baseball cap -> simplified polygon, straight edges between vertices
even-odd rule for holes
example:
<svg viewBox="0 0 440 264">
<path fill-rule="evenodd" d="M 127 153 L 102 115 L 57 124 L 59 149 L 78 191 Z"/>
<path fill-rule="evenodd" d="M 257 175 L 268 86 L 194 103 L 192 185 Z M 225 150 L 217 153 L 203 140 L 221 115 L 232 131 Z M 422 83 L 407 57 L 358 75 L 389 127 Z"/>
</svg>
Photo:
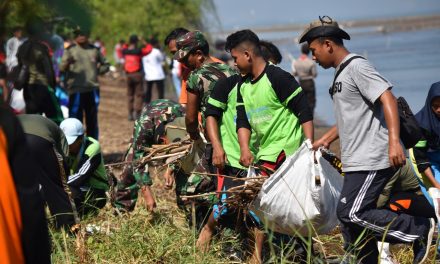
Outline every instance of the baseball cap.
<svg viewBox="0 0 440 264">
<path fill-rule="evenodd" d="M 75 142 L 76 139 L 84 134 L 84 129 L 82 124 L 78 119 L 74 118 L 68 118 L 61 122 L 60 127 L 62 131 L 63 131 L 66 137 L 68 144 L 70 145 Z"/>
<path fill-rule="evenodd" d="M 340 28 L 339 24 L 329 16 L 319 16 L 319 19 L 311 22 L 310 24 L 301 35 L 299 39 L 299 44 L 306 41 L 310 41 L 319 37 L 338 37 L 338 38 L 350 40 L 349 34 Z"/>
<path fill-rule="evenodd" d="M 174 59 L 179 60 L 183 59 L 184 58 L 193 50 L 199 47 L 202 47 L 208 44 L 202 32 L 198 31 L 191 31 L 180 37 L 176 40 L 177 51 L 174 55 Z"/>
</svg>

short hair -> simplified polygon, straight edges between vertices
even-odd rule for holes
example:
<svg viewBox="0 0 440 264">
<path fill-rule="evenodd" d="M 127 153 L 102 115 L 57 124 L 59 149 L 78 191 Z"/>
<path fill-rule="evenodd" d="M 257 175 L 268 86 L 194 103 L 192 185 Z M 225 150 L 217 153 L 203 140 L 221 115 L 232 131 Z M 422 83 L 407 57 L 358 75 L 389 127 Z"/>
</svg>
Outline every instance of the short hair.
<svg viewBox="0 0 440 264">
<path fill-rule="evenodd" d="M 344 45 L 343 42 L 342 38 L 341 38 L 330 36 L 326 37 L 319 37 L 318 39 L 319 43 L 323 44 L 326 41 L 324 40 L 329 40 L 333 42 L 338 46 L 342 46 Z"/>
<path fill-rule="evenodd" d="M 263 58 L 267 61 L 269 61 L 273 60 L 273 64 L 277 64 L 281 63 L 282 60 L 282 56 L 278 48 L 271 42 L 262 40 L 261 42 L 260 40 L 260 47 Z"/>
<path fill-rule="evenodd" d="M 190 31 L 184 28 L 180 27 L 178 28 L 176 28 L 167 35 L 164 41 L 164 45 L 167 46 L 173 40 L 175 40 L 180 37 L 184 35 Z"/>
<path fill-rule="evenodd" d="M 248 29 L 244 30 L 238 31 L 228 36 L 226 40 L 225 49 L 229 53 L 232 49 L 245 42 L 250 43 L 253 47 L 253 51 L 255 55 L 260 56 L 261 56 L 261 54 L 260 41 L 258 37 L 255 33 Z"/>
<path fill-rule="evenodd" d="M 157 38 L 155 37 L 150 38 L 150 41 L 149 41 L 151 45 L 154 45 L 152 46 L 159 44 L 159 42 Z"/>
<path fill-rule="evenodd" d="M 19 31 L 22 31 L 24 29 L 20 26 L 16 26 L 12 28 L 12 32 L 15 33 Z"/>
<path fill-rule="evenodd" d="M 44 24 L 43 19 L 37 16 L 33 16 L 26 21 L 25 26 L 26 32 L 31 36 L 36 36 L 44 32 Z"/>
<path fill-rule="evenodd" d="M 308 55 L 310 53 L 309 44 L 307 43 L 305 43 L 301 45 L 301 52 L 304 54 Z"/>
</svg>

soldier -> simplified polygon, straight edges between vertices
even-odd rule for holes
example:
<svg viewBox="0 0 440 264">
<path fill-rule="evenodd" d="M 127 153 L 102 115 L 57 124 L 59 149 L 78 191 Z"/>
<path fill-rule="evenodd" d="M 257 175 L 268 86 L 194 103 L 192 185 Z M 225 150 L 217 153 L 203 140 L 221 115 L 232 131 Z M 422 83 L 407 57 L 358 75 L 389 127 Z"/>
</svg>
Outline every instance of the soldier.
<svg viewBox="0 0 440 264">
<path fill-rule="evenodd" d="M 186 117 L 185 121 L 187 131 L 193 140 L 198 140 L 205 130 L 205 123 L 207 102 L 214 87 L 218 80 L 226 78 L 237 73 L 237 72 L 226 64 L 214 61 L 210 56 L 209 45 L 204 36 L 200 31 L 194 31 L 188 33 L 177 39 L 176 43 L 178 50 L 174 57 L 176 59 L 192 70 L 188 78 L 187 87 L 187 100 Z M 208 172 L 213 173 L 216 171 L 212 164 L 212 147 L 209 141 L 205 149 L 204 161 L 202 163 L 206 165 L 204 169 L 198 168 L 197 172 Z M 201 115 L 202 130 L 199 129 L 199 111 Z M 199 176 L 191 175 L 195 177 Z"/>
<path fill-rule="evenodd" d="M 133 162 L 128 164 L 124 168 L 121 177 L 118 181 L 112 202 L 115 207 L 119 210 L 126 211 L 132 211 L 136 204 L 139 188 L 145 200 L 147 210 L 151 211 L 157 206 L 150 188 L 152 181 L 148 172 L 148 165 L 140 167 L 135 167 L 133 163 L 139 160 L 145 156 L 144 147 L 150 147 L 154 144 L 159 144 L 163 141 L 164 127 L 165 123 L 173 121 L 177 117 L 182 117 L 184 113 L 183 108 L 179 104 L 167 99 L 159 99 L 152 102 L 144 107 L 140 116 L 135 122 L 132 139 L 124 160 Z"/>
</svg>

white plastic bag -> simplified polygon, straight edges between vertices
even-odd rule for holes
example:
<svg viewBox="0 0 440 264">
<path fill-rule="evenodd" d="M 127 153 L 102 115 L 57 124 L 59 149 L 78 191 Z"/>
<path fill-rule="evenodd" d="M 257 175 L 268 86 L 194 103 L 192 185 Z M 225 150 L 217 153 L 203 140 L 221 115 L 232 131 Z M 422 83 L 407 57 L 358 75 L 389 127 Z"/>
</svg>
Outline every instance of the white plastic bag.
<svg viewBox="0 0 440 264">
<path fill-rule="evenodd" d="M 320 151 L 316 151 L 316 157 L 318 164 L 314 163 L 313 151 L 310 147 L 310 142 L 306 141 L 301 146 L 293 155 L 289 156 L 276 172 L 265 181 L 260 192 L 250 208 L 263 222 L 268 228 L 274 231 L 290 235 L 311 235 L 316 232 L 321 234 L 328 232 L 334 228 L 338 223 L 336 215 L 336 208 L 343 182 L 343 178 L 322 156 Z M 313 223 L 313 228 L 310 230 L 310 223 Z"/>
<path fill-rule="evenodd" d="M 25 109 L 25 103 L 23 93 L 23 89 L 21 90 L 13 89 L 11 94 L 10 105 L 15 111 L 20 113 L 24 113 Z"/>
</svg>

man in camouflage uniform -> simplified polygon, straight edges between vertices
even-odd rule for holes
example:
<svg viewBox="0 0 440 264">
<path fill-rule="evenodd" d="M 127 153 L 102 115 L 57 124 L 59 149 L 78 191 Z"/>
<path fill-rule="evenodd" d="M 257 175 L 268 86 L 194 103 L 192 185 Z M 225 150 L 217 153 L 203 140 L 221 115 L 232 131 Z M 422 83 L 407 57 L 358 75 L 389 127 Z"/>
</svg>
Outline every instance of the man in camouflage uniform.
<svg viewBox="0 0 440 264">
<path fill-rule="evenodd" d="M 165 129 L 165 124 L 172 121 L 177 117 L 182 117 L 184 113 L 182 107 L 176 102 L 166 99 L 159 99 L 152 102 L 144 107 L 139 118 L 135 122 L 132 139 L 128 150 L 125 157 L 125 161 L 133 162 L 125 166 L 121 175 L 117 182 L 114 193 L 112 198 L 112 202 L 116 208 L 125 211 L 132 211 L 135 207 L 138 196 L 138 191 L 141 190 L 148 210 L 152 211 L 155 206 L 155 201 L 150 188 L 152 181 L 149 174 L 147 164 L 141 167 L 133 166 L 135 161 L 142 159 L 145 155 L 144 147 L 150 147 L 154 144 L 161 144 Z"/>
<path fill-rule="evenodd" d="M 204 36 L 200 31 L 187 32 L 188 33 L 177 39 L 176 43 L 178 50 L 175 55 L 174 58 L 192 70 L 188 78 L 187 85 L 187 89 L 188 95 L 185 121 L 187 130 L 192 140 L 198 140 L 205 132 L 205 115 L 208 100 L 213 89 L 218 80 L 228 77 L 237 73 L 234 69 L 223 63 L 213 61 L 209 52 L 209 45 Z M 216 169 L 212 165 L 212 145 L 208 142 L 205 149 L 203 159 L 200 166 L 193 171 L 215 173 Z M 193 173 L 190 177 L 203 178 L 207 178 L 202 174 Z M 216 199 L 211 199 L 211 203 L 214 203 Z M 207 214 L 203 219 L 208 219 Z M 198 128 L 201 122 L 201 129 Z M 199 121 L 199 112 L 201 115 Z M 198 224 L 204 224 L 206 221 Z"/>
<path fill-rule="evenodd" d="M 175 54 L 174 58 L 192 70 L 188 78 L 187 84 L 188 98 L 186 113 L 186 123 L 187 131 L 194 140 L 200 137 L 199 131 L 198 113 L 201 113 L 202 126 L 204 129 L 205 121 L 205 113 L 208 99 L 215 84 L 219 79 L 225 78 L 237 73 L 234 69 L 223 63 L 218 62 L 214 62 L 210 56 L 209 49 L 209 45 L 204 36 L 200 31 L 193 31 L 186 34 L 177 39 L 176 43 L 178 50 Z"/>
</svg>

